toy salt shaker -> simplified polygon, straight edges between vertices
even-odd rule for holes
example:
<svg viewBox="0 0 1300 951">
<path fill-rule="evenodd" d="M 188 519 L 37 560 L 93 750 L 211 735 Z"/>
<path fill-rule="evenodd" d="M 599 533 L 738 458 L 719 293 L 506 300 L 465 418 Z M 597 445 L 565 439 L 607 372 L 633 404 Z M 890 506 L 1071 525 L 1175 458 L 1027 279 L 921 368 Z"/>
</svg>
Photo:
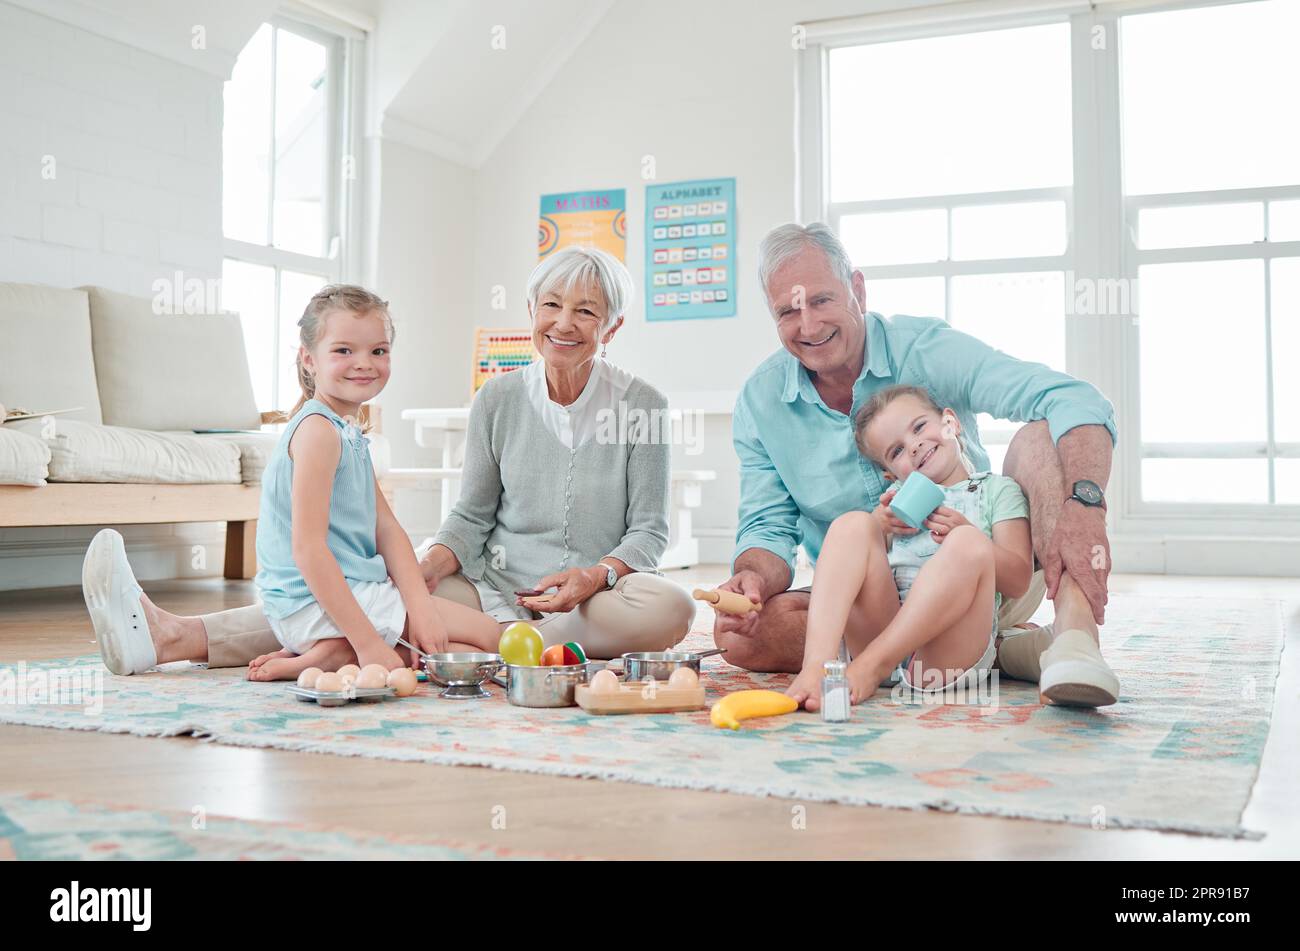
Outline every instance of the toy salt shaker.
<svg viewBox="0 0 1300 951">
<path fill-rule="evenodd" d="M 845 674 L 847 664 L 839 659 L 824 662 L 824 674 L 821 693 L 821 711 L 823 720 L 829 722 L 844 722 L 849 720 L 851 715 L 849 686 Z"/>
</svg>

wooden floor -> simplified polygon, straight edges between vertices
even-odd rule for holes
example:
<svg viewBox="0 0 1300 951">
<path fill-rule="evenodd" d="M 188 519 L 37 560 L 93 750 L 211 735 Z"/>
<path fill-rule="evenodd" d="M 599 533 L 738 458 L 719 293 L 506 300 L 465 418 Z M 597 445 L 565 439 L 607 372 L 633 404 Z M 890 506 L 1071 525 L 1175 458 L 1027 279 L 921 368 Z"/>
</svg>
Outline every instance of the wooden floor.
<svg viewBox="0 0 1300 951">
<path fill-rule="evenodd" d="M 1112 579 L 1114 591 L 1144 594 L 1271 598 L 1285 600 L 1288 629 L 1276 708 L 1261 773 L 1243 824 L 1268 834 L 1262 841 L 1230 841 L 1168 833 L 1093 829 L 1034 821 L 807 803 L 805 828 L 795 828 L 791 801 L 489 770 L 217 746 L 187 738 L 157 739 L 0 725 L 0 792 L 37 791 L 135 806 L 228 815 L 247 819 L 307 822 L 389 833 L 404 832 L 524 850 L 614 858 L 892 858 L 1296 858 L 1300 851 L 1300 580 L 1122 576 Z M 84 654 L 95 649 L 79 589 L 0 593 L 0 663 Z M 187 615 L 243 605 L 253 598 L 249 583 L 214 581 L 148 583 L 147 591 L 164 608 Z M 671 574 L 684 586 L 721 580 L 725 569 L 715 566 Z M 506 829 L 492 828 L 500 805 L 505 807 Z"/>
</svg>

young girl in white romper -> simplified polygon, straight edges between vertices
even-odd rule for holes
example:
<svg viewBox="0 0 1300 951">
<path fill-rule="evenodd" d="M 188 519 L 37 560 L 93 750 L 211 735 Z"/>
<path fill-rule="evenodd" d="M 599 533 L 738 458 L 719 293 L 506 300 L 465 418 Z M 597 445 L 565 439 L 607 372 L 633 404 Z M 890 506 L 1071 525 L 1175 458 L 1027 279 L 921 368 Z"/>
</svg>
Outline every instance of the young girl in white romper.
<svg viewBox="0 0 1300 951">
<path fill-rule="evenodd" d="M 816 566 L 811 595 L 802 670 L 787 692 L 809 709 L 817 709 L 824 662 L 836 658 L 842 640 L 853 658 L 847 672 L 853 704 L 872 696 L 900 663 L 903 680 L 917 690 L 940 691 L 960 681 L 972 686 L 988 675 L 995 659 L 996 615 L 1002 597 L 1021 597 L 1031 581 L 1032 561 L 1027 502 L 1017 483 L 1003 475 L 974 473 L 960 446 L 960 425 L 951 409 L 941 409 L 923 388 L 893 385 L 878 392 L 859 411 L 854 430 L 860 451 L 900 484 L 916 470 L 944 489 L 944 503 L 915 531 L 889 510 L 896 488 L 885 492 L 874 512 L 850 512 L 833 521 Z"/>
<path fill-rule="evenodd" d="M 380 394 L 389 379 L 393 329 L 386 302 L 358 286 L 326 286 L 311 299 L 300 322 L 299 378 L 304 394 L 279 441 L 264 474 L 257 534 L 258 573 L 255 579 L 268 620 L 283 649 L 257 658 L 249 665 L 250 680 L 293 679 L 310 666 L 333 671 L 348 663 L 379 664 L 390 670 L 413 662 L 406 648 L 394 649 L 401 634 L 424 652 L 496 650 L 500 627 L 487 615 L 429 594 L 411 545 L 377 486 L 366 438 L 356 423 L 362 404 Z"/>
</svg>

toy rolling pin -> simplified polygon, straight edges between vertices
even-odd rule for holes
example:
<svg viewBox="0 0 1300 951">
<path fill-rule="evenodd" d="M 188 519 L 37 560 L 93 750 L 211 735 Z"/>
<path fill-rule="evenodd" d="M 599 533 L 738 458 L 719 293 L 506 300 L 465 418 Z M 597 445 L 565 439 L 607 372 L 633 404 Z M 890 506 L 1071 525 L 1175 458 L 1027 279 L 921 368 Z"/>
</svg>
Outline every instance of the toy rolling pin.
<svg viewBox="0 0 1300 951">
<path fill-rule="evenodd" d="M 693 592 L 693 598 L 711 603 L 716 611 L 736 615 L 741 615 L 760 610 L 762 605 L 756 604 L 744 595 L 734 592 L 715 589 L 710 591 L 696 588 Z"/>
</svg>

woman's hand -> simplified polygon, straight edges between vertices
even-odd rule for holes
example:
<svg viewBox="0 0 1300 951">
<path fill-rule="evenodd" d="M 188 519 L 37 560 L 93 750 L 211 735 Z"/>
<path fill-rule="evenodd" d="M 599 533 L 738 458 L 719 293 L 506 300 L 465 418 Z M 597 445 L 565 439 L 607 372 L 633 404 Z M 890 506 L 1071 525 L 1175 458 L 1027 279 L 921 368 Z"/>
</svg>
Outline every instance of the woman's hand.
<svg viewBox="0 0 1300 951">
<path fill-rule="evenodd" d="M 939 506 L 923 524 L 930 532 L 932 537 L 936 542 L 941 544 L 949 533 L 959 525 L 972 525 L 960 512 L 945 506 Z"/>
<path fill-rule="evenodd" d="M 544 591 L 553 586 L 557 589 L 553 594 L 545 594 L 530 598 L 518 597 L 517 604 L 544 613 L 565 613 L 578 606 L 600 591 L 605 589 L 607 570 L 602 564 L 589 568 L 574 568 L 547 576 L 539 580 L 535 586 L 537 590 Z"/>
<path fill-rule="evenodd" d="M 447 652 L 448 646 L 448 634 L 446 628 L 431 601 L 427 601 L 408 608 L 408 620 L 411 642 L 424 654 Z M 413 658 L 414 663 L 418 666 L 418 658 Z"/>
<path fill-rule="evenodd" d="M 879 504 L 871 513 L 877 520 L 886 536 L 887 541 L 895 535 L 909 535 L 914 534 L 918 531 L 897 517 L 889 507 L 898 490 L 896 486 L 886 490 L 880 498 Z"/>
<path fill-rule="evenodd" d="M 459 562 L 453 552 L 444 545 L 433 545 L 420 560 L 419 564 L 429 593 L 434 594 L 441 580 L 459 571 Z"/>
</svg>

